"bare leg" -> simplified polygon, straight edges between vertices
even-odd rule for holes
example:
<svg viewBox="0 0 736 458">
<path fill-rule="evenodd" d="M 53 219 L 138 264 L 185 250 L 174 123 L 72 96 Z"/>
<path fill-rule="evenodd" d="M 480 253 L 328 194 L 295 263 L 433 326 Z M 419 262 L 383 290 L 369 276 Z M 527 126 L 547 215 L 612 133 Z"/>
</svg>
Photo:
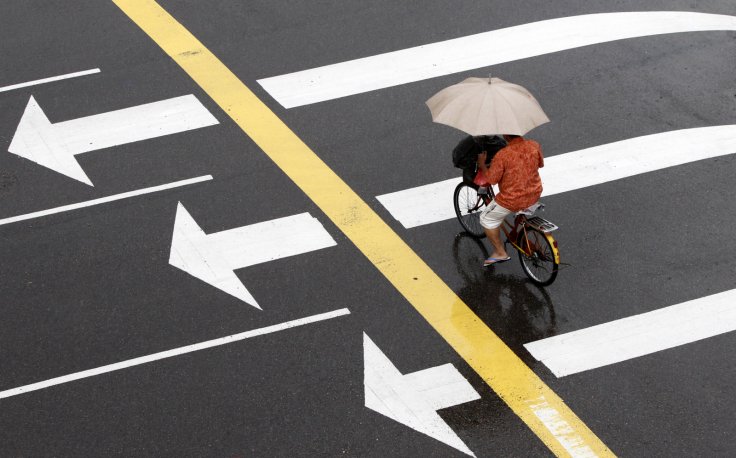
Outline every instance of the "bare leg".
<svg viewBox="0 0 736 458">
<path fill-rule="evenodd" d="M 490 229 L 484 228 L 484 232 L 491 243 L 493 247 L 493 252 L 490 257 L 498 259 L 504 259 L 508 257 L 508 255 L 505 249 L 503 242 L 501 241 L 500 234 L 500 226 L 494 229 Z"/>
</svg>

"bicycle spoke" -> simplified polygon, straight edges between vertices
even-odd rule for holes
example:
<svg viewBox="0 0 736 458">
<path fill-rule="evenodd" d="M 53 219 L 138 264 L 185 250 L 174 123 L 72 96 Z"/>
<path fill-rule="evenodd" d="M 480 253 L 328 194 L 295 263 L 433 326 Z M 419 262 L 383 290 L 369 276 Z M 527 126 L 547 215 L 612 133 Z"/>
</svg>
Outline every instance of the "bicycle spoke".
<svg viewBox="0 0 736 458">
<path fill-rule="evenodd" d="M 546 285 L 551 283 L 556 276 L 558 267 L 555 261 L 553 252 L 549 241 L 544 234 L 536 230 L 526 229 L 520 234 L 518 244 L 523 248 L 527 249 L 519 252 L 520 261 L 525 272 L 531 280 L 541 285 Z"/>
<path fill-rule="evenodd" d="M 454 205 L 457 218 L 461 225 L 468 233 L 477 238 L 481 238 L 485 235 L 479 219 L 480 210 L 485 204 L 483 198 L 479 196 L 476 189 L 461 182 L 456 188 L 454 195 Z"/>
</svg>

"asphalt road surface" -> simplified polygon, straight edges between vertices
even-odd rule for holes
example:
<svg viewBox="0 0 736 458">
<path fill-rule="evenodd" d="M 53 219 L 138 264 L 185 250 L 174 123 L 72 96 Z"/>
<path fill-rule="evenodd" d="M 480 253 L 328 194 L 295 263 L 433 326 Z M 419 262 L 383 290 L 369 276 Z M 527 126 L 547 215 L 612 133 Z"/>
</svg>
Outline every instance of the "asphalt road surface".
<svg viewBox="0 0 736 458">
<path fill-rule="evenodd" d="M 26 1 L 0 6 L 0 451 L 0 456 L 606 456 L 733 456 L 736 451 L 736 362 L 736 199 L 736 5 L 731 1 L 391 2 L 325 1 L 313 2 L 160 0 L 161 11 L 148 1 Z M 529 282 L 516 261 L 482 269 L 489 242 L 469 238 L 450 214 L 410 225 L 381 196 L 459 178 L 449 153 L 464 133 L 432 122 L 424 100 L 466 77 L 490 75 L 523 85 L 535 95 L 552 121 L 528 134 L 542 145 L 549 170 L 570 189 L 556 192 L 550 177 L 544 217 L 554 221 L 564 267 L 555 283 L 543 289 Z M 426 216 L 433 201 L 451 205 L 452 194 L 436 197 L 406 200 Z M 463 37 L 489 37 L 492 51 L 472 54 L 470 42 L 447 41 Z M 302 87 L 284 75 L 327 67 L 305 75 Z"/>
</svg>

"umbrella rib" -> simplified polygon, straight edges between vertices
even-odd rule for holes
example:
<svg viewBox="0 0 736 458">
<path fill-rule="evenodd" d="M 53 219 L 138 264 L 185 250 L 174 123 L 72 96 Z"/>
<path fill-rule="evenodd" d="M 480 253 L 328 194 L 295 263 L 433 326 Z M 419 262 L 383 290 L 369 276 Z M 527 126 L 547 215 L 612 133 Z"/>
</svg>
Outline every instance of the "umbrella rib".
<svg viewBox="0 0 736 458">
<path fill-rule="evenodd" d="M 522 87 L 511 83 L 509 89 L 525 99 L 530 98 L 524 101 L 539 109 L 540 113 L 548 120 L 541 122 L 537 122 L 533 112 L 526 110 L 522 111 L 523 115 L 523 120 L 527 121 L 531 127 L 529 129 L 525 129 L 520 122 L 520 118 L 516 116 L 515 120 L 517 128 L 520 133 L 519 135 L 523 135 L 535 127 L 549 121 L 549 120 L 534 96 Z M 500 93 L 501 97 L 512 107 L 514 106 L 503 93 Z"/>
<path fill-rule="evenodd" d="M 514 106 L 506 97 L 503 93 L 503 92 L 498 91 L 497 94 L 506 104 L 510 109 L 511 112 L 515 113 Z M 522 130 L 519 126 L 518 120 L 517 120 L 515 116 L 513 121 L 516 125 L 516 131 L 520 132 Z M 516 132 L 502 132 L 500 133 L 507 134 L 516 134 Z M 523 135 L 523 133 L 522 133 L 518 135 Z M 495 110 L 495 105 L 494 108 Z"/>
<path fill-rule="evenodd" d="M 482 120 L 481 119 L 481 114 L 484 110 L 485 107 L 488 102 L 490 93 L 486 93 L 478 107 L 477 114 L 475 118 L 474 135 L 483 135 L 492 134 L 492 132 L 487 132 L 481 129 Z M 494 106 L 494 110 L 496 105 L 491 105 Z"/>
</svg>

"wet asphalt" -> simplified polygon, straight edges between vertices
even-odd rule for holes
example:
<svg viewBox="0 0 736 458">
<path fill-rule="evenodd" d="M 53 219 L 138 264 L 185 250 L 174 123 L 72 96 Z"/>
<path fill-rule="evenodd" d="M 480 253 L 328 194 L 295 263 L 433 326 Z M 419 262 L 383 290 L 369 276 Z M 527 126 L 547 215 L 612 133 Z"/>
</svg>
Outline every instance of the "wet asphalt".
<svg viewBox="0 0 736 458">
<path fill-rule="evenodd" d="M 0 219 L 207 174 L 215 178 L 210 182 L 0 227 L 0 391 L 99 366 L 345 307 L 351 315 L 0 400 L 0 456 L 464 456 L 459 452 L 364 407 L 362 333 L 367 333 L 403 374 L 452 362 L 480 394 L 482 399 L 440 411 L 443 418 L 477 456 L 548 456 L 550 452 L 323 214 L 187 75 L 110 1 L 34 2 L 4 4 L 0 18 L 0 86 L 98 67 L 100 74 L 0 93 L 0 145 L 5 152 L 31 94 L 53 123 L 193 93 L 221 123 L 215 126 L 79 155 L 79 162 L 95 184 L 94 188 L 2 151 L 0 155 Z M 732 333 L 559 379 L 527 353 L 522 344 L 736 288 L 735 158 L 732 154 L 548 197 L 545 216 L 562 228 L 556 234 L 567 266 L 548 289 L 529 284 L 515 261 L 485 271 L 479 266 L 489 246 L 463 235 L 455 220 L 405 230 L 374 197 L 456 176 L 449 153 L 463 134 L 432 123 L 423 102 L 438 90 L 470 76 L 493 74 L 531 89 L 553 122 L 532 131 L 547 157 L 638 136 L 680 129 L 731 124 L 736 120 L 736 32 L 698 32 L 640 38 L 585 47 L 286 110 L 258 85 L 257 79 L 538 20 L 597 12 L 665 10 L 736 14 L 732 1 L 570 2 L 364 2 L 164 1 L 160 4 L 206 45 L 397 232 L 494 332 L 559 395 L 595 434 L 619 456 L 731 456 L 736 449 L 733 388 L 736 336 Z M 314 215 L 337 242 L 335 247 L 237 270 L 238 276 L 263 307 L 260 312 L 168 265 L 176 203 L 182 202 L 207 234 L 304 212 Z"/>
</svg>

